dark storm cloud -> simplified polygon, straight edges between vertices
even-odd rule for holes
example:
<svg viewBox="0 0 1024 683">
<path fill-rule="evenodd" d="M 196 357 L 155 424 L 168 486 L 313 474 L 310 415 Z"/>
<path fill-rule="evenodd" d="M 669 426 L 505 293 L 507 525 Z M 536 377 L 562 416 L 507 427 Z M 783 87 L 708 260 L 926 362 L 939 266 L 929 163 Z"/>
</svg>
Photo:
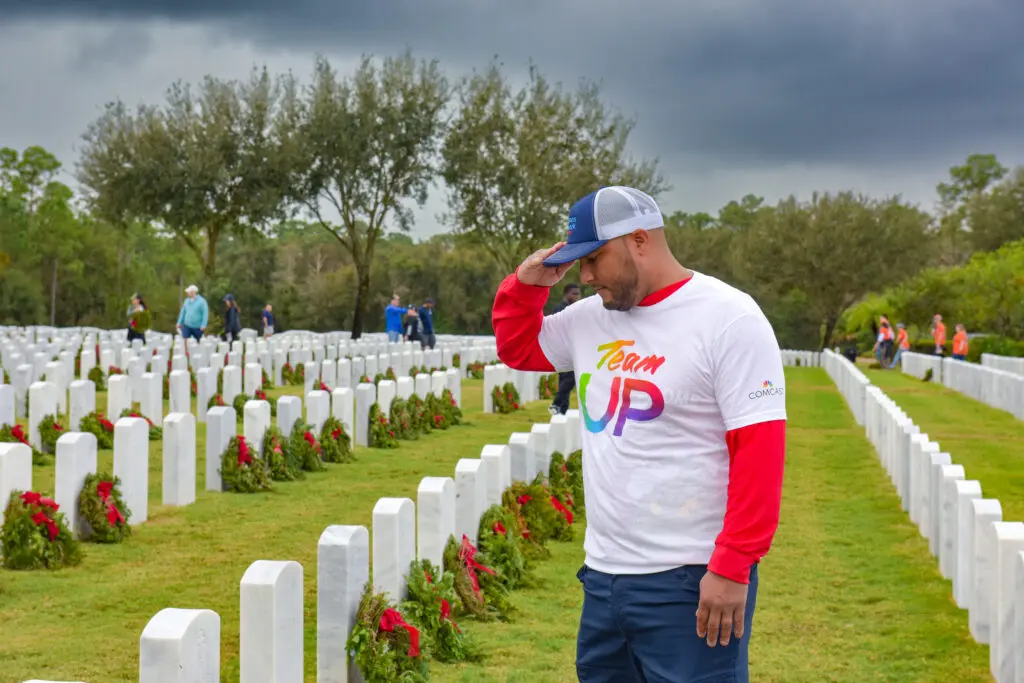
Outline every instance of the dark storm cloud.
<svg viewBox="0 0 1024 683">
<path fill-rule="evenodd" d="M 421 54 L 436 55 L 454 68 L 482 66 L 496 53 L 514 69 L 534 59 L 546 74 L 570 84 L 582 77 L 601 81 L 608 99 L 640 121 L 635 138 L 642 152 L 670 159 L 700 158 L 747 164 L 788 162 L 866 164 L 944 157 L 951 149 L 999 150 L 993 145 L 1020 144 L 1024 119 L 1024 2 L 985 0 L 908 0 L 898 3 L 864 0 L 718 0 L 706 3 L 663 1 L 560 0 L 496 3 L 484 10 L 481 0 L 405 0 L 370 2 L 239 0 L 131 2 L 127 0 L 0 0 L 0 18 L 61 16 L 201 22 L 255 43 L 324 52 L 394 52 L 407 46 Z"/>
</svg>

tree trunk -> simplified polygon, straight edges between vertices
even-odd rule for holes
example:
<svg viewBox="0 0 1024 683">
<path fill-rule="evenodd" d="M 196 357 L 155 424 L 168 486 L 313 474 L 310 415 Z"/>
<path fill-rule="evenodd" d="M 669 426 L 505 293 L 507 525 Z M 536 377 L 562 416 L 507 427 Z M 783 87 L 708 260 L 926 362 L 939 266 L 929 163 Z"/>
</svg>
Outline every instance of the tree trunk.
<svg viewBox="0 0 1024 683">
<path fill-rule="evenodd" d="M 51 326 L 56 326 L 56 305 L 58 281 L 58 272 L 59 258 L 55 257 L 53 263 L 51 286 L 51 300 L 50 323 Z"/>
<path fill-rule="evenodd" d="M 838 316 L 829 316 L 825 322 L 825 331 L 822 339 L 820 343 L 818 351 L 824 350 L 829 343 L 838 321 Z"/>
<path fill-rule="evenodd" d="M 351 339 L 356 339 L 360 338 L 363 330 L 365 310 L 369 295 L 370 283 L 370 268 L 368 262 L 357 262 L 355 263 L 357 278 L 357 287 L 351 334 Z"/>
<path fill-rule="evenodd" d="M 208 287 L 212 285 L 214 281 L 216 265 L 217 239 L 219 232 L 218 230 L 210 230 L 208 235 L 206 259 L 203 265 L 204 270 L 207 280 L 204 284 Z"/>
</svg>

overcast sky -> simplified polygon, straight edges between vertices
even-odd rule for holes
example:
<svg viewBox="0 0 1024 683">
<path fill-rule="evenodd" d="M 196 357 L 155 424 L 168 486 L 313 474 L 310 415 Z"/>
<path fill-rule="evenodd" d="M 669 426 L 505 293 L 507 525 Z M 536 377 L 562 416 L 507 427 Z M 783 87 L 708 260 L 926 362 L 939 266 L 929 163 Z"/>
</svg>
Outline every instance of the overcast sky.
<svg viewBox="0 0 1024 683">
<path fill-rule="evenodd" d="M 73 168 L 79 136 L 108 100 L 157 103 L 175 79 L 195 82 L 207 73 L 224 78 L 245 77 L 253 66 L 265 64 L 273 71 L 291 70 L 307 80 L 315 53 L 324 53 L 342 70 L 349 70 L 363 53 L 394 54 L 409 46 L 417 56 L 438 58 L 451 76 L 459 76 L 498 55 L 510 70 L 522 71 L 531 59 L 544 73 L 571 86 L 581 78 L 601 81 L 606 101 L 639 120 L 631 142 L 634 154 L 658 157 L 674 189 L 661 198 L 663 211 L 714 211 L 730 200 L 752 192 L 773 202 L 792 193 L 804 199 L 814 190 L 855 190 L 878 196 L 897 193 L 929 210 L 934 206 L 936 184 L 971 152 L 992 152 L 1009 166 L 1024 163 L 1024 6 L 1020 0 L 655 0 L 526 0 L 498 3 L 485 0 L 205 0 L 0 0 L 0 146 L 43 145 Z M 440 188 L 418 215 L 416 235 L 440 231 L 434 216 L 445 208 Z"/>
</svg>

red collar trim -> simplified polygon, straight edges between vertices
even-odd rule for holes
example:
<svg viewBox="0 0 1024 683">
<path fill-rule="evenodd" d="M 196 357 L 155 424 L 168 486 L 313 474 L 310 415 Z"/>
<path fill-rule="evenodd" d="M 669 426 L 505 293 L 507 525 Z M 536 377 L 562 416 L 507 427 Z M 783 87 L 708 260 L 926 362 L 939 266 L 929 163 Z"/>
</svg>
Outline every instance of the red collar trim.
<svg viewBox="0 0 1024 683">
<path fill-rule="evenodd" d="M 638 306 L 651 306 L 664 300 L 670 296 L 692 279 L 692 274 L 690 277 L 667 286 L 650 294 L 640 301 Z"/>
</svg>

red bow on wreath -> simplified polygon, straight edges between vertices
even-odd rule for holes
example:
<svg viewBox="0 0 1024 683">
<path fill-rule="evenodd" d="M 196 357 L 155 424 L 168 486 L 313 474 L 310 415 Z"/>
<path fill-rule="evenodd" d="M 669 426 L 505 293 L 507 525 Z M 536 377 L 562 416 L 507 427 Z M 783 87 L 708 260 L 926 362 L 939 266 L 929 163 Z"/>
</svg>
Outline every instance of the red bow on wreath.
<svg viewBox="0 0 1024 683">
<path fill-rule="evenodd" d="M 572 525 L 573 521 L 573 517 L 572 512 L 565 507 L 563 505 L 555 496 L 551 496 L 550 500 L 555 509 L 562 513 L 566 520 L 569 525 Z"/>
<path fill-rule="evenodd" d="M 15 425 L 11 431 L 12 436 L 25 445 L 30 445 L 24 433 L 23 429 L 21 425 Z"/>
<path fill-rule="evenodd" d="M 250 464 L 252 460 L 247 443 L 244 436 L 238 436 L 239 445 L 238 462 L 239 466 L 246 464 Z"/>
<path fill-rule="evenodd" d="M 104 502 L 107 508 L 107 520 L 111 527 L 115 526 L 118 523 L 124 523 L 125 519 L 114 503 L 111 497 L 113 486 L 113 482 L 100 482 L 97 486 L 97 492 L 102 501 Z"/>
<path fill-rule="evenodd" d="M 331 434 L 331 435 L 334 440 L 338 440 L 341 438 L 342 430 L 340 429 L 334 429 Z"/>
<path fill-rule="evenodd" d="M 482 601 L 482 596 L 480 596 L 480 586 L 476 571 L 477 570 L 483 571 L 491 575 L 497 574 L 493 569 L 483 565 L 474 559 L 478 550 L 470 541 L 464 533 L 462 539 L 462 546 L 459 552 L 459 558 L 464 562 L 471 581 L 474 592 Z"/>
<path fill-rule="evenodd" d="M 405 628 L 409 635 L 410 639 L 410 646 L 408 652 L 408 657 L 417 657 L 420 655 L 419 642 L 419 630 L 407 623 L 398 611 L 392 608 L 387 608 L 381 616 L 380 625 L 380 630 L 387 632 L 392 632 L 397 628 Z"/>
<path fill-rule="evenodd" d="M 59 505 L 52 499 L 47 497 L 43 497 L 37 492 L 29 491 L 22 494 L 20 497 L 26 505 L 39 505 L 44 507 L 48 507 L 55 511 L 59 510 Z"/>
<path fill-rule="evenodd" d="M 59 533 L 59 529 L 54 521 L 49 518 L 44 512 L 40 511 L 32 515 L 31 520 L 38 526 L 42 524 L 46 525 L 49 538 L 51 542 L 55 540 Z"/>
<path fill-rule="evenodd" d="M 451 608 L 450 604 L 447 600 L 442 598 L 441 600 L 440 615 L 442 621 L 446 620 L 450 622 L 457 632 L 461 633 L 461 630 L 455 622 L 451 618 Z"/>
</svg>

